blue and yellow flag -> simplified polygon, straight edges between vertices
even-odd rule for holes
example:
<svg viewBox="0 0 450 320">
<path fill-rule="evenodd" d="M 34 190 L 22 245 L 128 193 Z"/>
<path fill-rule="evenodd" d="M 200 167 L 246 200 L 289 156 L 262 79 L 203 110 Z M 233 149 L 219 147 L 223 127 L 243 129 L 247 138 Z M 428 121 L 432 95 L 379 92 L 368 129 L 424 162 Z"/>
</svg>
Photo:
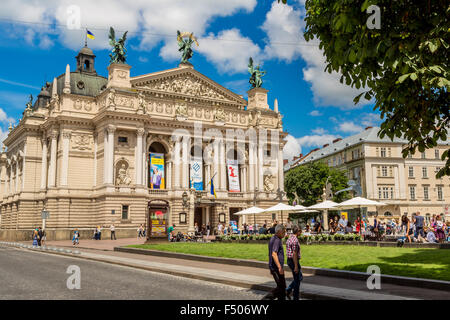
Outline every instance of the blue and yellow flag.
<svg viewBox="0 0 450 320">
<path fill-rule="evenodd" d="M 213 182 L 213 178 L 211 178 L 211 183 L 210 181 L 211 185 L 211 195 L 215 195 L 214 196 L 216 199 L 217 197 L 214 186 Z"/>
<path fill-rule="evenodd" d="M 88 30 L 86 28 L 86 36 L 90 39 L 94 40 L 95 38 L 94 34 Z"/>
</svg>

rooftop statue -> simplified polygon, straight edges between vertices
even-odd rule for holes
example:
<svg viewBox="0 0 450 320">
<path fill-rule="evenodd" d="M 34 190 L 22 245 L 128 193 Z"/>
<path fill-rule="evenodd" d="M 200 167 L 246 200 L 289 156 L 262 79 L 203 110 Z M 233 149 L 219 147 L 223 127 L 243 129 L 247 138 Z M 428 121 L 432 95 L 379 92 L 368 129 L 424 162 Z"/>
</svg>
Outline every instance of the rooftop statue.
<svg viewBox="0 0 450 320">
<path fill-rule="evenodd" d="M 125 43 L 127 34 L 128 31 L 125 32 L 122 37 L 117 42 L 115 38 L 115 33 L 114 29 L 110 26 L 109 43 L 112 47 L 112 49 L 110 55 L 110 63 L 116 63 L 125 64 L 126 60 L 126 51 L 124 43 Z"/>
<path fill-rule="evenodd" d="M 266 73 L 266 71 L 264 71 L 260 70 L 260 66 L 259 65 L 255 67 L 253 65 L 253 60 L 251 56 L 249 59 L 248 70 L 251 75 L 249 82 L 252 86 L 252 88 L 258 88 L 262 86 L 263 80 L 262 82 L 262 78 Z"/>
<path fill-rule="evenodd" d="M 191 47 L 194 42 L 198 47 L 199 45 L 195 36 L 191 33 L 185 32 L 181 33 L 180 31 L 177 31 L 177 39 L 179 47 L 179 52 L 182 52 L 181 63 L 189 63 L 188 59 L 191 59 L 193 55 L 193 51 Z M 188 39 L 183 39 L 186 38 Z"/>
<path fill-rule="evenodd" d="M 26 109 L 31 109 L 33 105 L 33 97 L 31 93 L 29 96 L 29 100 L 26 104 Z"/>
</svg>

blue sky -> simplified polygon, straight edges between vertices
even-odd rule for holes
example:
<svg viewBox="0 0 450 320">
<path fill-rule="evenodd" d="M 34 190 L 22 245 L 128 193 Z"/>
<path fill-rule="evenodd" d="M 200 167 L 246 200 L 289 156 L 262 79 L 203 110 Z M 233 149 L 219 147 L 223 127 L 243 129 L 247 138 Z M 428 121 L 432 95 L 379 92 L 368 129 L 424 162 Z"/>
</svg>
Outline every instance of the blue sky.
<svg viewBox="0 0 450 320">
<path fill-rule="evenodd" d="M 193 31 L 199 40 L 200 47 L 196 48 L 192 59 L 195 69 L 235 92 L 245 96 L 249 88 L 247 68 L 248 57 L 252 56 L 267 72 L 262 86 L 269 90 L 269 103 L 273 108 L 273 99 L 278 98 L 280 111 L 284 116 L 284 130 L 289 133 L 284 157 L 290 158 L 294 155 L 307 152 L 336 138 L 354 134 L 369 126 L 380 125 L 379 115 L 370 104 L 354 106 L 352 100 L 359 91 L 339 83 L 339 75 L 324 73 L 325 62 L 316 42 L 306 42 L 302 37 L 304 10 L 302 1 L 291 1 L 289 7 L 269 0 L 192 0 L 188 1 L 172 0 L 99 0 L 59 1 L 3 0 L 0 15 L 0 58 L 3 63 L 0 72 L 0 138 L 5 138 L 9 122 L 20 120 L 29 93 L 36 97 L 44 83 L 63 73 L 67 63 L 75 70 L 75 56 L 84 43 L 84 26 L 96 35 L 96 40 L 87 40 L 96 55 L 96 71 L 106 77 L 109 60 L 109 47 L 107 41 L 109 25 L 115 27 L 119 37 L 125 29 L 129 31 L 127 47 L 132 76 L 176 67 L 179 60 L 176 39 L 176 30 Z M 81 29 L 76 29 L 79 21 Z"/>
</svg>

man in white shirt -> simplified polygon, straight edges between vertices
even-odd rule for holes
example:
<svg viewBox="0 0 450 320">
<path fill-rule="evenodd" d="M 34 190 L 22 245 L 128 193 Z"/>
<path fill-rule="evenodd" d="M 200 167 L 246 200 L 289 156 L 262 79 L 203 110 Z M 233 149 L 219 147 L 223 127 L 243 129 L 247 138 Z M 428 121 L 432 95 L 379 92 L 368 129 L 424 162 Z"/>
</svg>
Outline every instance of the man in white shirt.
<svg viewBox="0 0 450 320">
<path fill-rule="evenodd" d="M 223 233 L 223 227 L 222 223 L 219 223 L 218 226 L 218 231 L 219 235 L 222 235 Z"/>
<path fill-rule="evenodd" d="M 115 227 L 113 224 L 110 226 L 111 235 L 111 239 L 112 241 L 114 236 L 114 240 L 116 240 L 115 231 Z"/>
</svg>

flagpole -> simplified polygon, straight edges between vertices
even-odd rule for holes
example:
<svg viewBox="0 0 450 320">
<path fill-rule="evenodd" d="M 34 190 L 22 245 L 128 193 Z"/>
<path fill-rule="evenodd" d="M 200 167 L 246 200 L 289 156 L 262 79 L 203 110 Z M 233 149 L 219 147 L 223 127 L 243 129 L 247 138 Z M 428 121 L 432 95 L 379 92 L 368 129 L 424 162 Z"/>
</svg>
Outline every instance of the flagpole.
<svg viewBox="0 0 450 320">
<path fill-rule="evenodd" d="M 87 27 L 85 30 L 85 47 L 87 47 Z"/>
</svg>

